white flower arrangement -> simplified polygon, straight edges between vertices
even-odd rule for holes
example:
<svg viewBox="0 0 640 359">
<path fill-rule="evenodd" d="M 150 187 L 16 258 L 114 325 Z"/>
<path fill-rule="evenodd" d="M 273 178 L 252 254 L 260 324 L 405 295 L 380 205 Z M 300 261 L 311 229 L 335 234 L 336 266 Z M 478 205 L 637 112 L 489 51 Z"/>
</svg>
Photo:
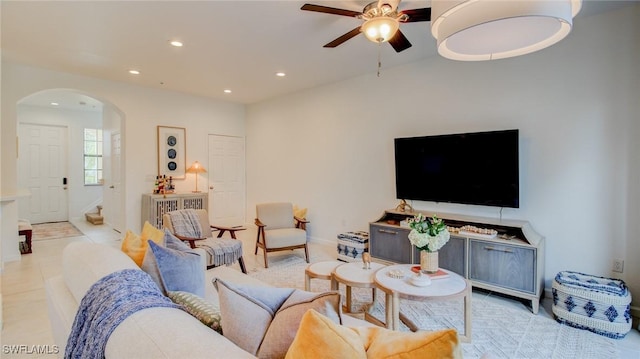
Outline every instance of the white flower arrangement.
<svg viewBox="0 0 640 359">
<path fill-rule="evenodd" d="M 412 228 L 408 237 L 411 244 L 415 246 L 420 250 L 424 250 L 429 252 L 433 252 L 437 251 L 447 243 L 450 237 L 450 234 L 445 225 L 442 219 L 438 219 L 435 214 L 431 219 L 426 218 L 422 213 L 419 213 L 408 220 L 409 227 Z"/>
</svg>

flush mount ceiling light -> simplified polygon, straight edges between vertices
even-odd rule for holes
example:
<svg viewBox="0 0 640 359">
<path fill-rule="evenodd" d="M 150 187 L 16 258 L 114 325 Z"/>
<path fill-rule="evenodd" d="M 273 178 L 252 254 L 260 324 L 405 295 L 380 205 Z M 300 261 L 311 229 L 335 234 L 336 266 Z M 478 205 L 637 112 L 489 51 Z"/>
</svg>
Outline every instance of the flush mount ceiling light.
<svg viewBox="0 0 640 359">
<path fill-rule="evenodd" d="M 138 75 L 141 73 L 137 70 L 132 70 L 134 69 L 130 70 L 129 69 L 129 73 L 134 75 Z"/>
<path fill-rule="evenodd" d="M 170 45 L 174 46 L 175 47 L 182 47 L 183 45 L 183 43 L 181 41 L 173 40 L 171 42 L 170 40 Z"/>
<path fill-rule="evenodd" d="M 537 51 L 559 42 L 571 31 L 573 18 L 581 10 L 582 0 L 530 0 L 508 1 L 486 0 L 432 0 L 432 22 L 431 27 L 432 35 L 436 38 L 438 51 L 441 56 L 454 60 L 475 61 L 499 59 L 522 55 Z"/>
</svg>

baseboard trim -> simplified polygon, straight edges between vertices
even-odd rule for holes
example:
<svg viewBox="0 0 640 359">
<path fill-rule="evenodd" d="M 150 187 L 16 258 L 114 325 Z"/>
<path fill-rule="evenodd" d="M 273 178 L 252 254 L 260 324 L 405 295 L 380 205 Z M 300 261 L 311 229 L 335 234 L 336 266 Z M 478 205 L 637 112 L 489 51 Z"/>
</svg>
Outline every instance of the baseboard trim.
<svg viewBox="0 0 640 359">
<path fill-rule="evenodd" d="M 310 235 L 309 240 L 312 242 L 324 245 L 331 246 L 331 245 L 336 246 L 337 244 L 338 243 L 334 240 L 328 240 L 328 239 L 311 236 Z"/>
</svg>

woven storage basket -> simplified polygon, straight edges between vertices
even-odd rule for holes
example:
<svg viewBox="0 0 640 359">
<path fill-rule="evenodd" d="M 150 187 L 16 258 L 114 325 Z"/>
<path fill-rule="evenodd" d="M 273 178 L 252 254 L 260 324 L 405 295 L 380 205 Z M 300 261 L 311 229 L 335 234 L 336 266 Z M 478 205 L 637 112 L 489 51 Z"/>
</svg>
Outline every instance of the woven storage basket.
<svg viewBox="0 0 640 359">
<path fill-rule="evenodd" d="M 626 285 L 623 281 L 616 279 L 594 276 L 587 274 L 569 271 L 562 271 L 557 274 L 552 284 L 553 303 L 552 310 L 557 321 L 580 329 L 584 329 L 604 336 L 616 339 L 622 338 L 630 331 L 632 323 L 630 312 L 631 295 Z"/>
<path fill-rule="evenodd" d="M 360 261 L 362 257 L 362 252 L 368 252 L 369 240 L 369 233 L 365 231 L 359 231 L 355 232 L 348 232 L 342 233 L 337 236 L 337 253 L 338 251 L 337 259 L 349 262 Z"/>
</svg>

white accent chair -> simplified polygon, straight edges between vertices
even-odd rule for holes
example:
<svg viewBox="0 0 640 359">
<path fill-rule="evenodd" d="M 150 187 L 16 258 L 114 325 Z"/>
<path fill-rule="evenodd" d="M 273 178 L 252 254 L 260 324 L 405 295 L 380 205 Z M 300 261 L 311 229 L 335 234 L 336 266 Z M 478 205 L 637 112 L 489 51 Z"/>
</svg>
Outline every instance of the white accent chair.
<svg viewBox="0 0 640 359">
<path fill-rule="evenodd" d="M 299 249 L 304 248 L 306 261 L 309 264 L 309 257 L 306 232 L 306 224 L 310 223 L 304 219 L 295 217 L 293 213 L 293 207 L 291 203 L 264 203 L 256 205 L 256 216 L 255 223 L 258 228 L 255 251 L 256 256 L 258 252 L 258 248 L 262 248 L 264 255 L 265 268 L 268 268 L 268 252 Z"/>
</svg>

